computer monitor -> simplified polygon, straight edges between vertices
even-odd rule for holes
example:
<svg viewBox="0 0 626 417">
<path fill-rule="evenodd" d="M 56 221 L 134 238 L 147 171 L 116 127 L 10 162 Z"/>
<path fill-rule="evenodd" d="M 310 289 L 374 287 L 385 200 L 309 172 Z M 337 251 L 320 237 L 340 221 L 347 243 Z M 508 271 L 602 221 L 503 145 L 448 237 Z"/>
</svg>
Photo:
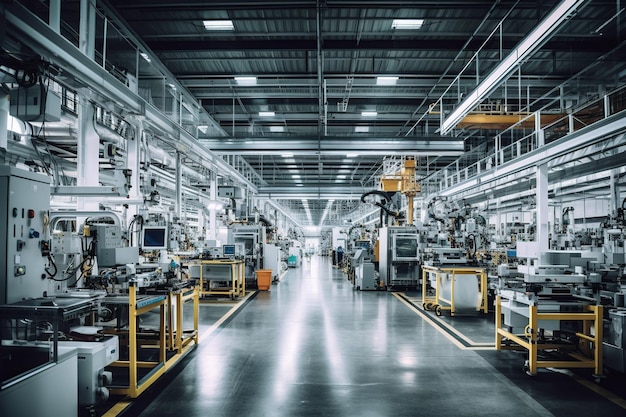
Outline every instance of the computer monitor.
<svg viewBox="0 0 626 417">
<path fill-rule="evenodd" d="M 419 253 L 418 236 L 395 235 L 393 241 L 393 260 L 398 261 L 413 261 L 418 259 Z"/>
<path fill-rule="evenodd" d="M 235 245 L 223 245 L 222 249 L 223 251 L 223 257 L 234 257 L 236 254 L 236 250 Z"/>
<path fill-rule="evenodd" d="M 167 249 L 167 226 L 147 226 L 143 228 L 142 237 L 142 248 L 145 250 L 156 250 Z"/>
</svg>

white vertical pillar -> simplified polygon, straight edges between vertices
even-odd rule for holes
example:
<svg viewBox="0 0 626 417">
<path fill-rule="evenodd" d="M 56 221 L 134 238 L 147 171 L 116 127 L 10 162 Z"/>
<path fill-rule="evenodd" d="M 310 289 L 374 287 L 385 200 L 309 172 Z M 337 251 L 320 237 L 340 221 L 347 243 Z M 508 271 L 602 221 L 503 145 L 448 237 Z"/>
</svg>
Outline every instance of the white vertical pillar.
<svg viewBox="0 0 626 417">
<path fill-rule="evenodd" d="M 7 134 L 8 136 L 8 118 L 10 109 L 9 96 L 7 95 L 0 95 L 0 149 L 7 149 L 8 143 Z"/>
<path fill-rule="evenodd" d="M 175 180 L 175 215 L 178 219 L 182 218 L 182 163 L 181 153 L 177 151 L 176 154 Z"/>
<path fill-rule="evenodd" d="M 61 0 L 51 0 L 49 7 L 49 25 L 51 29 L 57 33 L 60 33 L 61 11 Z"/>
<path fill-rule="evenodd" d="M 135 128 L 135 134 L 132 138 L 128 140 L 127 147 L 127 166 L 132 172 L 130 182 L 129 198 L 132 200 L 137 200 L 140 196 L 140 149 L 142 138 L 144 133 L 143 128 L 143 124 L 141 121 L 137 121 L 131 125 Z M 138 213 L 136 203 L 129 206 L 128 214 L 129 218 L 128 220 Z"/>
<path fill-rule="evenodd" d="M 619 197 L 619 189 L 617 186 L 617 182 L 619 179 L 619 169 L 613 169 L 610 173 L 610 203 L 611 215 L 615 215 L 617 213 L 617 209 L 621 207 L 621 203 Z"/>
<path fill-rule="evenodd" d="M 536 192 L 537 214 L 537 249 L 539 253 L 547 251 L 549 247 L 549 233 L 548 226 L 549 218 L 548 195 L 548 171 L 547 164 L 543 164 L 536 167 Z"/>
<path fill-rule="evenodd" d="M 210 226 L 209 233 L 209 239 L 215 240 L 217 236 L 217 211 L 216 204 L 212 204 L 210 208 L 209 215 L 209 222 Z M 217 176 L 215 172 L 211 170 L 210 177 L 210 198 L 212 202 L 217 201 L 217 190 L 218 186 L 217 181 Z"/>
<path fill-rule="evenodd" d="M 93 106 L 85 96 L 81 95 L 78 110 L 78 127 L 77 150 L 77 186 L 99 186 L 99 136 L 93 126 L 94 113 L 95 111 Z M 96 199 L 78 197 L 78 209 L 91 210 L 98 210 L 99 207 Z"/>
<path fill-rule="evenodd" d="M 545 133 L 543 129 L 541 127 L 541 115 L 539 111 L 538 111 L 536 112 L 535 113 L 535 132 L 537 140 L 537 146 L 538 148 L 542 147 L 545 143 Z"/>
<path fill-rule="evenodd" d="M 96 10 L 94 5 L 91 0 L 80 0 L 80 16 L 79 39 L 79 48 L 83 54 L 84 54 L 93 61 L 95 57 L 95 36 L 96 32 L 95 28 L 96 16 Z"/>
</svg>

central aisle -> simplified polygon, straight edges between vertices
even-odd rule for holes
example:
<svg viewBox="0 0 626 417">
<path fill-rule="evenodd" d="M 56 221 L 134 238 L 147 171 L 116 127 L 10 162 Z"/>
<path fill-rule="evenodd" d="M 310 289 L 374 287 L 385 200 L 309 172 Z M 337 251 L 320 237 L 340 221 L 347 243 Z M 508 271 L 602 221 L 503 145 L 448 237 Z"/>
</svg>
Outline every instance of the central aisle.
<svg viewBox="0 0 626 417">
<path fill-rule="evenodd" d="M 185 363 L 184 367 L 140 415 L 189 417 L 198 416 L 361 416 L 501 416 L 505 415 L 552 416 L 543 407 L 501 375 L 476 353 L 459 349 L 388 292 L 355 292 L 342 273 L 331 266 L 328 258 L 316 257 L 291 270 L 268 292 L 261 292 L 218 332 L 205 339 Z"/>
</svg>

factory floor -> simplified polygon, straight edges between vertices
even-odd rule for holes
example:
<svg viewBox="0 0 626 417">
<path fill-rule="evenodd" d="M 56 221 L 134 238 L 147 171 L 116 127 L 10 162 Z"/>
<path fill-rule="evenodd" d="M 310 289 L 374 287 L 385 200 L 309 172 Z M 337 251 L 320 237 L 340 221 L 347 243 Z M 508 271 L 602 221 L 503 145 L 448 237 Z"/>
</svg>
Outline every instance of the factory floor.
<svg viewBox="0 0 626 417">
<path fill-rule="evenodd" d="M 581 370 L 572 375 L 544 370 L 534 377 L 527 376 L 522 370 L 524 358 L 520 353 L 492 351 L 486 344 L 478 343 L 476 347 L 464 347 L 433 325 L 431 320 L 400 297 L 388 292 L 355 292 L 343 273 L 332 266 L 328 257 L 314 257 L 297 268 L 291 268 L 269 292 L 261 292 L 209 336 L 178 365 L 125 410 L 124 416 L 154 417 L 235 416 L 357 416 L 361 417 L 400 416 L 626 416 L 624 375 L 612 376 L 609 388 L 594 383 L 587 370 Z M 487 328 L 491 325 L 488 317 L 471 317 L 457 321 L 469 323 L 479 321 Z"/>
</svg>

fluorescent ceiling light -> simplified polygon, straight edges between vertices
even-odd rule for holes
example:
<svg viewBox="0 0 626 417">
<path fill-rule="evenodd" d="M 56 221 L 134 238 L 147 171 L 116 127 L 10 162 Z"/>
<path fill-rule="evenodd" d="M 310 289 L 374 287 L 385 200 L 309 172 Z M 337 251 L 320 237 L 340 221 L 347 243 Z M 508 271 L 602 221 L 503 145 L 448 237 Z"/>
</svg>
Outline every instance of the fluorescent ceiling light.
<svg viewBox="0 0 626 417">
<path fill-rule="evenodd" d="M 289 171 L 290 173 L 297 174 L 298 172 L 298 170 L 296 169 L 290 169 Z"/>
<path fill-rule="evenodd" d="M 253 76 L 239 76 L 234 78 L 238 85 L 256 85 L 257 83 L 257 77 Z"/>
<path fill-rule="evenodd" d="M 148 54 L 144 52 L 141 52 L 139 53 L 142 58 L 149 63 L 151 62 L 151 60 Z"/>
<path fill-rule="evenodd" d="M 364 111 L 360 114 L 364 117 L 375 117 L 377 116 L 377 112 L 375 111 Z"/>
<path fill-rule="evenodd" d="M 425 19 L 394 19 L 392 22 L 392 28 L 395 29 L 414 30 L 418 30 L 422 28 Z"/>
<path fill-rule="evenodd" d="M 294 156 L 294 154 L 290 153 L 285 153 L 280 155 L 282 156 L 280 157 L 287 158 L 293 158 Z"/>
<path fill-rule="evenodd" d="M 301 177 L 300 175 L 296 174 L 292 175 L 292 178 L 295 179 L 300 179 Z"/>
<path fill-rule="evenodd" d="M 206 30 L 221 31 L 234 30 L 234 26 L 232 20 L 204 20 L 203 23 Z"/>
<path fill-rule="evenodd" d="M 257 114 L 261 117 L 273 117 L 275 116 L 275 112 L 271 111 L 261 111 Z"/>
<path fill-rule="evenodd" d="M 335 178 L 340 179 L 345 179 L 346 177 L 346 175 L 337 175 L 337 177 Z"/>
<path fill-rule="evenodd" d="M 369 132 L 369 126 L 356 126 L 355 128 L 355 132 L 358 133 L 365 133 Z"/>
<path fill-rule="evenodd" d="M 301 183 L 294 184 L 298 187 L 302 187 L 304 185 L 302 183 Z"/>
<path fill-rule="evenodd" d="M 395 85 L 399 77 L 395 76 L 378 76 L 376 80 L 376 84 L 379 85 Z"/>
<path fill-rule="evenodd" d="M 564 21 L 586 1 L 584 0 L 563 0 L 553 11 L 520 42 L 483 80 L 473 91 L 468 94 L 465 98 L 449 115 L 441 124 L 439 131 L 443 135 L 448 133 L 471 111 L 486 98 L 508 78 L 530 55 L 542 46 L 544 42 L 557 30 Z"/>
<path fill-rule="evenodd" d="M 359 154 L 357 153 L 349 153 L 346 155 L 349 159 L 350 158 L 358 157 Z"/>
<path fill-rule="evenodd" d="M 269 126 L 270 132 L 284 132 L 284 126 Z"/>
</svg>

